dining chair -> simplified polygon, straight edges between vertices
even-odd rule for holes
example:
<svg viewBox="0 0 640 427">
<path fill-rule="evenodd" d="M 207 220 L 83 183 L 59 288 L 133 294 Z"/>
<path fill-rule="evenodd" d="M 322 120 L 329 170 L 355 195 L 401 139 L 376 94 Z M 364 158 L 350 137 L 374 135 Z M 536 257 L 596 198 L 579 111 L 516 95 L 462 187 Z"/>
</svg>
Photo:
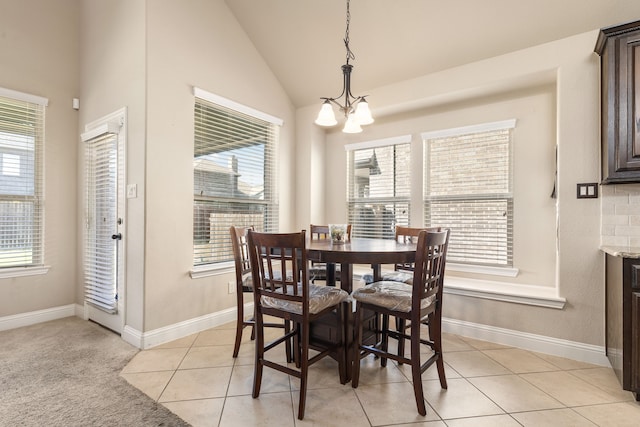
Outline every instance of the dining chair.
<svg viewBox="0 0 640 427">
<path fill-rule="evenodd" d="M 414 263 L 395 263 L 393 271 L 388 271 L 382 274 L 381 280 L 386 281 L 391 281 L 400 282 L 408 284 L 412 284 L 413 280 Z M 423 230 L 430 231 L 441 231 L 441 227 L 416 227 L 396 226 L 395 231 L 395 238 L 398 242 L 407 244 L 410 243 L 417 243 L 419 233 Z M 405 330 L 408 326 L 406 320 L 401 318 L 395 318 L 397 330 Z M 404 355 L 404 339 L 398 343 L 398 355 Z"/>
<path fill-rule="evenodd" d="M 253 281 L 251 273 L 251 267 L 248 250 L 247 234 L 249 230 L 254 230 L 254 227 L 230 226 L 230 234 L 234 258 L 236 285 L 237 317 L 235 342 L 233 352 L 233 357 L 236 358 L 239 352 L 244 328 L 250 325 L 251 329 L 251 339 L 255 340 L 255 314 L 245 319 L 244 308 L 244 293 L 253 293 Z M 279 323 L 268 322 L 263 325 L 267 327 L 282 328 L 289 332 L 290 327 L 287 321 Z M 292 356 L 289 344 L 286 349 L 287 360 L 292 361 Z"/>
<path fill-rule="evenodd" d="M 420 230 L 418 237 L 412 284 L 389 281 L 375 282 L 353 292 L 352 296 L 356 302 L 355 331 L 356 348 L 353 354 L 354 358 L 352 380 L 352 388 L 358 388 L 360 369 L 360 359 L 371 353 L 380 358 L 382 367 L 386 366 L 388 358 L 411 366 L 413 387 L 418 411 L 422 415 L 426 415 L 426 410 L 421 375 L 431 365 L 436 364 L 441 387 L 447 389 L 443 358 L 441 330 L 443 283 L 450 230 L 440 231 L 432 231 Z M 382 315 L 381 330 L 382 338 L 380 342 L 373 345 L 363 345 L 363 313 L 365 309 L 374 310 Z M 390 337 L 399 341 L 410 340 L 410 356 L 388 352 L 388 341 Z M 404 329 L 390 328 L 389 321 L 390 315 L 410 322 L 408 326 L 409 333 Z M 433 353 L 422 363 L 420 349 L 421 345 L 427 345 Z M 429 339 L 421 337 L 421 325 L 427 320 Z"/>
<path fill-rule="evenodd" d="M 346 382 L 346 362 L 344 337 L 340 336 L 336 341 L 324 343 L 314 340 L 313 348 L 310 343 L 310 323 L 326 315 L 337 312 L 341 326 L 345 320 L 340 306 L 348 297 L 348 293 L 336 287 L 318 286 L 310 283 L 306 247 L 305 232 L 277 234 L 271 233 L 260 233 L 249 230 L 248 235 L 248 247 L 252 270 L 256 328 L 256 346 L 254 380 L 252 397 L 257 398 L 260 392 L 263 368 L 268 367 L 300 379 L 298 418 L 303 420 L 305 408 L 309 366 L 327 356 L 337 353 L 339 376 L 342 383 Z M 285 333 L 269 343 L 265 343 L 264 330 L 264 319 L 266 315 L 292 322 L 293 330 Z M 265 357 L 265 353 L 290 340 L 294 341 L 295 367 L 269 360 Z M 318 351 L 313 356 L 309 355 L 311 349 Z"/>
<path fill-rule="evenodd" d="M 317 280 L 326 281 L 330 278 L 328 272 L 328 268 L 326 263 L 311 261 L 310 270 L 309 268 L 311 280 L 313 283 Z M 331 240 L 330 230 L 328 225 L 318 225 L 310 224 L 310 231 L 309 235 L 311 240 Z M 334 274 L 333 278 L 336 282 L 340 280 L 340 265 L 334 265 Z M 351 224 L 347 224 L 347 235 L 346 239 L 350 241 L 351 235 Z"/>
</svg>

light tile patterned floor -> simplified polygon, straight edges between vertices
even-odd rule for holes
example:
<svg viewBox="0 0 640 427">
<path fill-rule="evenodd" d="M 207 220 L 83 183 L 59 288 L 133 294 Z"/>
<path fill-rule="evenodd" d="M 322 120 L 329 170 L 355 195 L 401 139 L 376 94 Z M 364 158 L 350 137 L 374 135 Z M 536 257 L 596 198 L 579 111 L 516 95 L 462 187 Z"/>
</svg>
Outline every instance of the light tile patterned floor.
<svg viewBox="0 0 640 427">
<path fill-rule="evenodd" d="M 261 393 L 258 399 L 251 398 L 253 374 L 253 344 L 246 328 L 239 357 L 232 359 L 234 324 L 229 324 L 138 353 L 120 374 L 129 382 L 194 426 L 387 426 L 472 427 L 533 426 L 640 426 L 640 406 L 629 392 L 623 391 L 611 369 L 452 335 L 444 335 L 444 345 L 448 390 L 441 390 L 435 368 L 430 368 L 422 377 L 429 410 L 425 418 L 417 413 L 408 368 L 391 363 L 384 369 L 371 356 L 363 360 L 360 384 L 357 389 L 339 383 L 336 362 L 326 358 L 311 368 L 305 417 L 303 421 L 297 420 L 298 380 L 265 367 Z"/>
</svg>

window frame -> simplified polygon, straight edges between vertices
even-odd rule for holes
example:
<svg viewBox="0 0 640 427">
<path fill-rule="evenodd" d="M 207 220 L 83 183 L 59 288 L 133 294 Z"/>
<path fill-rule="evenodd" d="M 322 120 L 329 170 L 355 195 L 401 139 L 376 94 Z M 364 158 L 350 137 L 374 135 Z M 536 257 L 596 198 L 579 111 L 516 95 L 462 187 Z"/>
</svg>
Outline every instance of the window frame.
<svg viewBox="0 0 640 427">
<path fill-rule="evenodd" d="M 45 255 L 44 240 L 45 215 L 44 194 L 44 167 L 45 145 L 45 130 L 46 108 L 48 104 L 47 98 L 3 88 L 0 88 L 0 96 L 7 105 L 11 103 L 24 103 L 24 109 L 33 109 L 34 119 L 28 123 L 34 128 L 33 135 L 33 155 L 26 170 L 24 166 L 25 156 L 19 154 L 19 175 L 6 175 L 5 177 L 22 179 L 26 177 L 33 179 L 33 194 L 0 194 L 0 200 L 9 201 L 21 201 L 34 203 L 34 220 L 30 224 L 30 230 L 32 234 L 31 251 L 31 262 L 17 262 L 0 268 L 0 278 L 17 277 L 46 274 L 50 268 L 44 264 Z M 32 174 L 24 173 L 33 170 Z"/>
<path fill-rule="evenodd" d="M 196 263 L 197 252 L 196 246 L 199 239 L 196 230 L 198 226 L 196 220 L 198 216 L 196 210 L 201 207 L 207 205 L 214 209 L 213 205 L 230 208 L 236 206 L 261 205 L 270 217 L 266 222 L 269 231 L 278 232 L 279 201 L 278 190 L 278 170 L 277 153 L 279 142 L 279 132 L 284 120 L 196 87 L 194 87 L 194 143 L 194 163 L 193 172 L 194 180 L 193 209 L 194 215 L 193 232 L 193 262 L 189 277 L 197 278 L 226 273 L 234 268 L 232 255 L 227 259 Z M 197 132 L 196 114 L 195 112 L 199 102 L 205 102 L 207 107 L 219 108 L 230 113 L 237 113 L 237 117 L 246 116 L 264 123 L 264 126 L 271 126 L 268 136 L 269 141 L 264 146 L 262 161 L 264 162 L 264 199 L 260 200 L 240 197 L 195 195 L 197 181 L 196 159 L 204 156 L 195 157 L 198 149 L 196 138 Z M 228 228 L 224 234 L 222 229 L 218 241 L 224 245 L 222 235 L 228 240 Z M 259 227 L 263 224 L 247 224 Z M 241 148 L 237 146 L 228 151 Z M 229 240 L 229 251 L 231 246 Z"/>
<path fill-rule="evenodd" d="M 449 226 L 445 223 L 431 224 L 430 217 L 430 205 L 434 202 L 455 202 L 462 203 L 469 202 L 469 204 L 497 202 L 503 201 L 506 205 L 505 209 L 507 218 L 504 224 L 504 238 L 506 242 L 503 252 L 504 261 L 500 260 L 500 255 L 496 255 L 494 262 L 484 262 L 479 258 L 472 262 L 464 260 L 464 250 L 460 245 L 456 246 L 455 238 L 450 241 L 450 260 L 448 260 L 448 268 L 455 271 L 480 273 L 515 277 L 518 271 L 513 265 L 514 234 L 513 229 L 513 201 L 514 197 L 513 188 L 514 175 L 513 170 L 513 133 L 516 123 L 515 118 L 501 121 L 421 133 L 424 157 L 423 162 L 423 196 L 424 222 L 425 226 Z M 433 195 L 429 193 L 430 141 L 452 138 L 458 138 L 462 139 L 471 135 L 478 137 L 484 134 L 499 131 L 508 131 L 508 152 L 506 156 L 508 163 L 506 172 L 501 178 L 506 180 L 506 189 L 475 194 L 471 193 L 450 195 Z M 474 249 L 475 253 L 482 252 L 478 249 Z M 456 261 L 456 255 L 461 259 Z M 500 234 L 495 234 L 498 239 Z"/>
<path fill-rule="evenodd" d="M 393 217 L 389 229 L 385 230 L 385 217 L 382 218 L 382 231 L 378 232 L 364 230 L 361 237 L 368 238 L 380 237 L 390 239 L 395 238 L 394 229 L 396 224 L 405 226 L 409 226 L 411 215 L 411 172 L 409 166 L 406 171 L 407 184 L 406 195 L 374 197 L 359 197 L 356 193 L 356 176 L 355 151 L 372 149 L 375 154 L 375 149 L 402 146 L 407 146 L 409 150 L 409 156 L 406 160 L 409 165 L 411 164 L 412 138 L 410 134 L 375 140 L 361 142 L 344 145 L 347 153 L 347 176 L 346 207 L 347 222 L 352 224 L 352 237 L 358 237 L 358 223 L 355 219 L 355 212 L 358 205 L 378 204 L 385 205 L 385 214 L 388 206 L 393 205 L 392 211 Z M 407 219 L 398 223 L 398 216 L 393 213 L 397 205 L 406 205 L 406 211 L 400 218 Z M 393 188 L 397 188 L 398 169 L 395 161 L 396 155 L 394 153 L 394 169 L 393 173 L 394 181 Z"/>
</svg>

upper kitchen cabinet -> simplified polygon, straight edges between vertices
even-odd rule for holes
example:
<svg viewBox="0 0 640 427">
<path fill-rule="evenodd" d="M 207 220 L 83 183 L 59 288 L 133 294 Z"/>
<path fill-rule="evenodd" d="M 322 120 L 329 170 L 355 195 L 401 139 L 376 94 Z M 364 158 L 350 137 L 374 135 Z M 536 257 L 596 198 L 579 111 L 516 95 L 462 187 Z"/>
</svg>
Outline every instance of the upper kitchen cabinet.
<svg viewBox="0 0 640 427">
<path fill-rule="evenodd" d="M 601 57 L 601 127 L 602 183 L 607 184 L 640 182 L 640 20 L 601 29 L 594 51 Z"/>
</svg>

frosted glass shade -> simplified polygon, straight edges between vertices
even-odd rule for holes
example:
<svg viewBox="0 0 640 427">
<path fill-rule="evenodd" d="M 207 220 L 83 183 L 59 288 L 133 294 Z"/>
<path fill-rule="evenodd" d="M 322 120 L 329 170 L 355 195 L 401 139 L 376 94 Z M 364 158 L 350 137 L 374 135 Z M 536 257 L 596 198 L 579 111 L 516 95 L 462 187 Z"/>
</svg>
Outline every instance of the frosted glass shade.
<svg viewBox="0 0 640 427">
<path fill-rule="evenodd" d="M 362 129 L 357 121 L 355 117 L 355 114 L 349 114 L 348 118 L 342 131 L 345 133 L 358 133 L 362 132 Z"/>
<path fill-rule="evenodd" d="M 374 122 L 374 120 L 371 114 L 368 104 L 363 98 L 357 105 L 355 113 L 355 117 L 357 121 L 360 125 L 366 125 L 370 124 Z"/>
<path fill-rule="evenodd" d="M 323 104 L 315 122 L 317 125 L 324 126 L 332 126 L 338 124 L 332 107 L 329 101 L 325 101 Z"/>
</svg>

